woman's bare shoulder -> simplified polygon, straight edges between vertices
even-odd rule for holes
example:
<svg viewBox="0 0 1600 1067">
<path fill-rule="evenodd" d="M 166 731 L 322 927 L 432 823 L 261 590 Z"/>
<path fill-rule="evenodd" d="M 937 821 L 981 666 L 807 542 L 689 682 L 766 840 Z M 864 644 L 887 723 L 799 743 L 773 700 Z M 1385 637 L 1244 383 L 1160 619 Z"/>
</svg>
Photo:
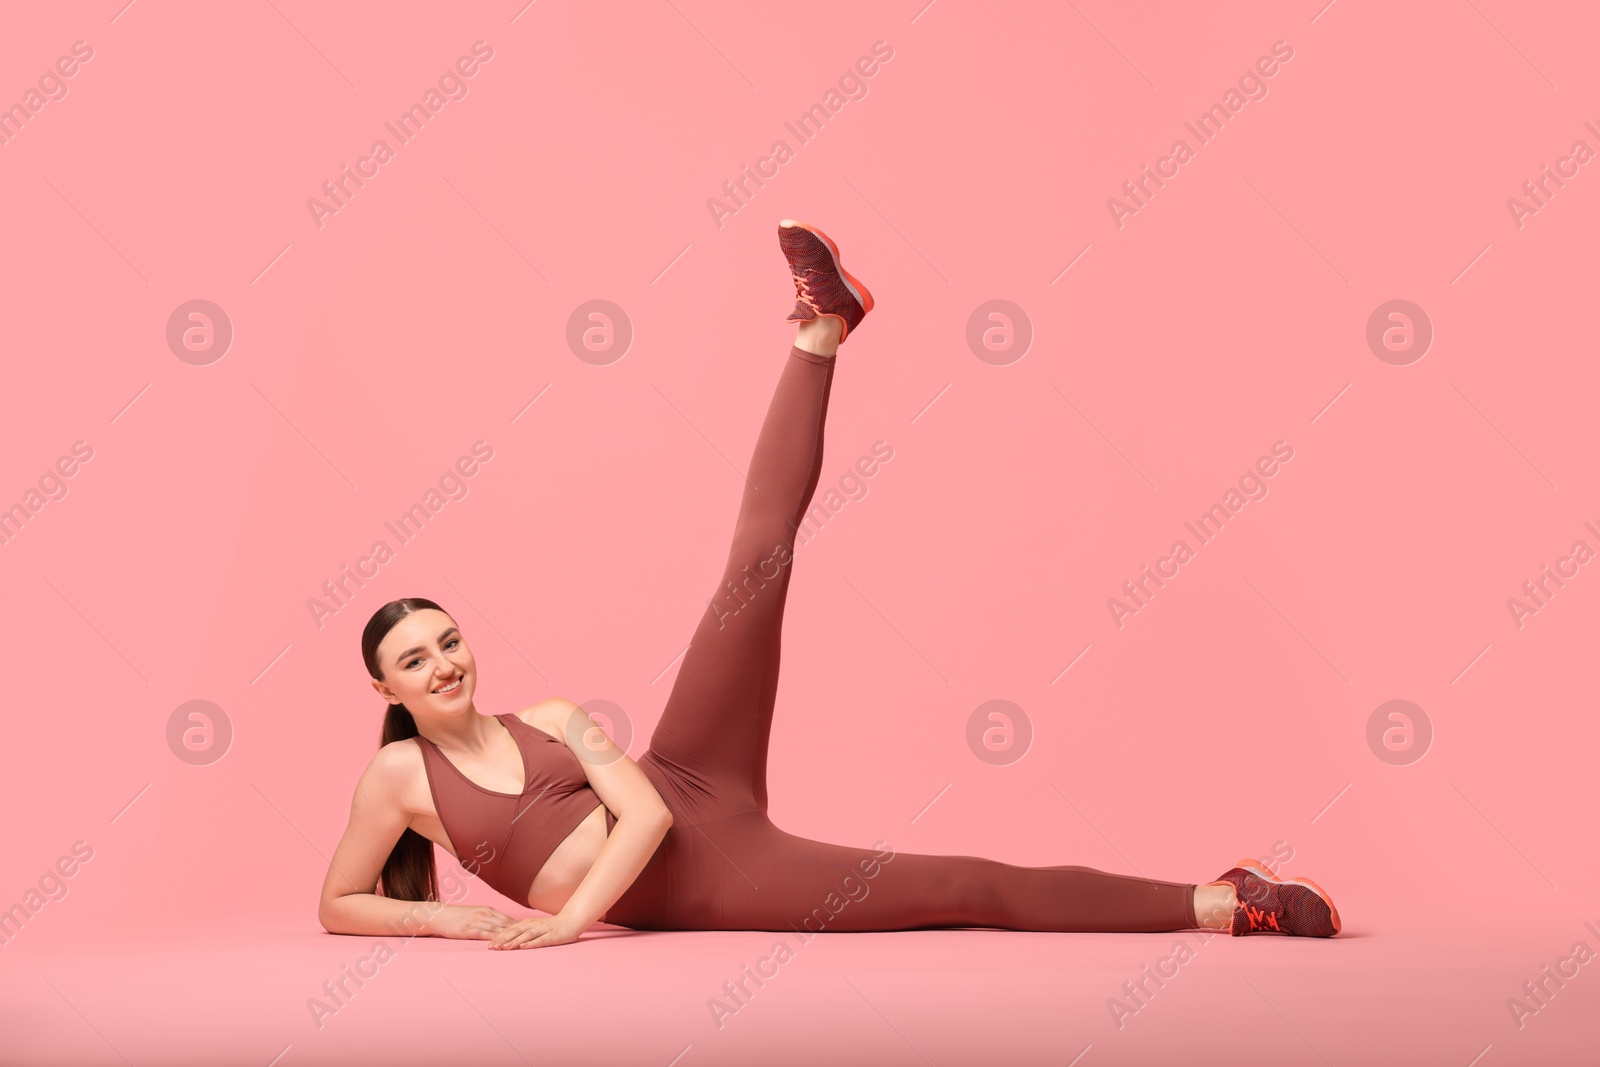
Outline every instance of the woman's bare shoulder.
<svg viewBox="0 0 1600 1067">
<path fill-rule="evenodd" d="M 380 746 L 369 763 L 369 767 L 378 767 L 385 771 L 402 770 L 420 766 L 422 761 L 420 739 L 416 737 L 402 739 Z"/>
<path fill-rule="evenodd" d="M 420 741 L 416 738 L 406 738 L 380 746 L 363 771 L 356 788 L 358 792 L 367 791 L 376 795 L 398 800 L 407 795 L 411 787 L 425 771 Z"/>
<path fill-rule="evenodd" d="M 572 714 L 581 708 L 575 701 L 562 697 L 552 697 L 514 713 L 523 721 L 558 738 L 564 738 L 569 726 Z"/>
</svg>

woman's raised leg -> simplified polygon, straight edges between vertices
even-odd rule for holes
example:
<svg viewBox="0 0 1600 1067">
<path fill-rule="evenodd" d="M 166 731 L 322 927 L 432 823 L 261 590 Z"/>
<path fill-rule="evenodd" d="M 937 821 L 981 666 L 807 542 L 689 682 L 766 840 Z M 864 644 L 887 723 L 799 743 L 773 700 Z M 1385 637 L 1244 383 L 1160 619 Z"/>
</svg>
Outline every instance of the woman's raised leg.
<svg viewBox="0 0 1600 1067">
<path fill-rule="evenodd" d="M 697 822 L 743 811 L 767 811 L 767 754 L 780 665 L 782 617 L 793 567 L 794 538 L 820 478 L 825 420 L 837 349 L 874 305 L 870 292 L 841 266 L 837 246 L 816 228 L 791 220 L 782 220 L 778 232 L 780 248 L 789 265 L 797 301 L 787 320 L 799 323 L 795 345 L 788 351 L 752 456 L 727 562 L 694 636 L 643 761 L 653 761 L 667 772 L 692 810 L 674 812 Z"/>
<path fill-rule="evenodd" d="M 713 596 L 696 629 L 651 742 L 650 754 L 675 772 L 674 779 L 704 805 L 700 814 L 766 808 L 766 758 L 779 672 L 782 618 L 793 565 L 794 536 L 820 477 L 825 417 L 836 359 L 793 346 L 787 355 L 751 460 L 729 554 Z"/>
</svg>

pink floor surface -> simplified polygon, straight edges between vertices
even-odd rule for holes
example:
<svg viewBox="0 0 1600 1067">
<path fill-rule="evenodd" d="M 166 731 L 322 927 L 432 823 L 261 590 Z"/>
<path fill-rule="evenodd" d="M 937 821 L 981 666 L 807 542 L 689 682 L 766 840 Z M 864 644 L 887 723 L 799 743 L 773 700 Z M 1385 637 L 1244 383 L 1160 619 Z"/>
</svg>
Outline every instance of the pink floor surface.
<svg viewBox="0 0 1600 1067">
<path fill-rule="evenodd" d="M 609 1065 L 1010 1064 L 1026 1065 L 1199 1064 L 1339 1064 L 1595 1064 L 1600 979 L 1585 965 L 1520 1022 L 1506 1005 L 1520 974 L 1536 982 L 1580 941 L 1600 942 L 1575 919 L 1538 918 L 1466 926 L 1441 921 L 1419 903 L 1415 920 L 1355 921 L 1331 940 L 1170 934 L 1056 934 L 982 930 L 820 935 L 805 943 L 791 936 L 792 956 L 736 1000 L 723 988 L 772 955 L 775 935 L 756 932 L 636 932 L 598 926 L 575 945 L 502 954 L 465 941 L 388 939 L 393 955 L 377 950 L 374 939 L 282 930 L 139 943 L 109 932 L 105 943 L 12 949 L 0 986 L 5 1044 L 0 1063 L 79 1065 L 158 1064 L 567 1064 Z M 318 987 L 356 967 L 374 973 L 338 1003 Z M 1123 984 L 1142 980 L 1149 994 L 1133 1000 Z M 1594 925 L 1600 926 L 1600 898 L 1591 898 Z M 1156 984 L 1149 969 L 1172 975 Z"/>
</svg>

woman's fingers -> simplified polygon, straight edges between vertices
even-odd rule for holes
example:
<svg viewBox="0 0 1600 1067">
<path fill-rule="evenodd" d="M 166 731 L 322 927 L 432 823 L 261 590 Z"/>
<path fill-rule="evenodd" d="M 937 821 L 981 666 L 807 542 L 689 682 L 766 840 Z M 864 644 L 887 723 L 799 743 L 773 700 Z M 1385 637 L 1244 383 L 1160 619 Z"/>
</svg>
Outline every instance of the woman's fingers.
<svg viewBox="0 0 1600 1067">
<path fill-rule="evenodd" d="M 476 911 L 469 927 L 477 939 L 490 939 L 513 921 L 504 913 L 492 907 L 480 906 Z"/>
<path fill-rule="evenodd" d="M 543 924 L 534 924 L 530 923 L 517 930 L 507 941 L 506 947 L 513 948 L 525 947 L 531 942 L 535 940 L 545 932 Z"/>
<path fill-rule="evenodd" d="M 475 911 L 469 926 L 475 938 L 482 939 L 491 938 L 512 921 L 509 916 L 492 907 L 480 906 Z"/>
<path fill-rule="evenodd" d="M 525 947 L 531 942 L 543 935 L 549 929 L 543 920 L 528 920 L 517 924 L 508 933 L 503 931 L 495 936 L 495 947 L 504 949 Z"/>
</svg>

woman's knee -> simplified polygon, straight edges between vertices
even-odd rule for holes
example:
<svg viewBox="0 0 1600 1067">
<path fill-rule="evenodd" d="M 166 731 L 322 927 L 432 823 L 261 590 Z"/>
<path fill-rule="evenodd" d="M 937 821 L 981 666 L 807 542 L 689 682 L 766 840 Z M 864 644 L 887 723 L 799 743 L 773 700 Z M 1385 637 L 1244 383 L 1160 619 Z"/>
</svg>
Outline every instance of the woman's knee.
<svg viewBox="0 0 1600 1067">
<path fill-rule="evenodd" d="M 736 544 L 725 570 L 719 595 L 724 599 L 734 598 L 741 603 L 751 603 L 782 589 L 787 581 L 793 560 L 791 546 L 784 540 L 754 539 L 746 543 Z M 730 607 L 738 606 L 730 600 Z"/>
<path fill-rule="evenodd" d="M 729 558 L 729 571 L 748 565 L 750 570 L 760 572 L 768 578 L 774 577 L 792 562 L 793 531 L 790 524 L 781 519 L 766 517 L 743 517 L 737 525 L 733 535 Z"/>
</svg>

